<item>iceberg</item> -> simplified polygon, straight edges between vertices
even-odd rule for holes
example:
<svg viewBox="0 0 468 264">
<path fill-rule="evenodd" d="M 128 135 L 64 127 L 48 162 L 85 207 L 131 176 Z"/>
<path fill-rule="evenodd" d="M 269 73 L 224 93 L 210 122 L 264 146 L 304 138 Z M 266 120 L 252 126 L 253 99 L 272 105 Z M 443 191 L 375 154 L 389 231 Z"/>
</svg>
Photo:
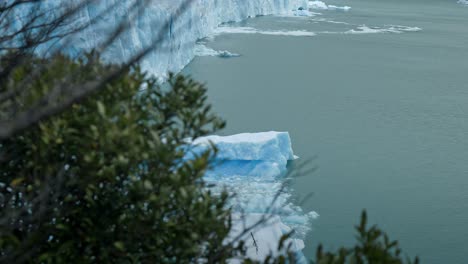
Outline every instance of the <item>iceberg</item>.
<svg viewBox="0 0 468 264">
<path fill-rule="evenodd" d="M 257 260 L 263 260 L 271 251 L 275 256 L 284 252 L 278 251 L 278 242 L 281 237 L 294 229 L 296 235 L 285 242 L 291 245 L 302 264 L 305 260 L 301 250 L 305 246 L 302 240 L 310 228 L 311 221 L 319 216 L 315 211 L 305 213 L 301 207 L 295 204 L 289 191 L 284 184 L 286 180 L 288 162 L 298 158 L 293 152 L 290 136 L 288 132 L 277 132 L 272 131 L 257 133 L 245 133 L 228 136 L 207 136 L 190 142 L 190 151 L 185 158 L 190 159 L 206 150 L 214 144 L 218 151 L 211 169 L 204 174 L 204 179 L 210 186 L 213 193 L 221 193 L 224 189 L 234 195 L 230 202 L 234 212 L 233 217 L 233 228 L 227 240 L 231 239 L 241 234 L 244 227 L 252 225 L 264 217 L 266 222 L 243 237 L 249 247 L 247 249 L 248 256 Z M 250 246 L 254 239 L 259 248 Z"/>
<path fill-rule="evenodd" d="M 219 152 L 216 158 L 225 160 L 274 161 L 286 165 L 287 160 L 293 160 L 295 157 L 293 153 L 290 137 L 288 132 L 279 132 L 269 131 L 271 132 L 253 133 L 245 133 L 228 136 L 216 136 L 216 135 L 199 138 L 193 141 L 192 143 L 197 149 L 204 150 L 212 143 L 216 146 Z"/>
</svg>

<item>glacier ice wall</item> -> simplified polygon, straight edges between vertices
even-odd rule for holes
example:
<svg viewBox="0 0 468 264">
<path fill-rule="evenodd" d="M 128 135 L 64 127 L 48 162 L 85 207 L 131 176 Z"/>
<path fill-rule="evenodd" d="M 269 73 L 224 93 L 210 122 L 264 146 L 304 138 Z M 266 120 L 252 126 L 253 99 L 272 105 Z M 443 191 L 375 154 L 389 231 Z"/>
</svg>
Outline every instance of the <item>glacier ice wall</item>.
<svg viewBox="0 0 468 264">
<path fill-rule="evenodd" d="M 162 41 L 155 51 L 146 56 L 141 63 L 142 68 L 152 74 L 162 77 L 169 71 L 178 72 L 194 58 L 197 40 L 210 36 L 219 25 L 223 23 L 243 20 L 247 18 L 262 15 L 290 13 L 294 10 L 307 7 L 307 0 L 194 0 L 188 9 L 180 16 L 175 15 L 178 8 L 184 0 L 153 0 L 144 8 L 131 12 L 129 7 L 138 0 L 98 0 L 81 10 L 73 19 L 71 27 L 82 25 L 92 22 L 90 27 L 76 35 L 66 47 L 59 48 L 73 55 L 96 47 L 103 42 L 112 30 L 123 21 L 129 22 L 131 26 L 126 32 L 117 38 L 102 57 L 106 61 L 119 63 L 128 59 L 137 52 L 150 45 L 157 36 L 161 26 L 168 22 L 170 26 Z M 76 0 L 72 1 L 66 0 L 45 0 L 40 2 L 40 8 L 44 10 L 52 10 L 52 16 L 61 5 L 68 5 L 79 2 Z M 50 50 L 50 45 L 45 45 L 38 52 L 46 52 Z M 24 7 L 31 9 L 38 8 L 36 4 Z M 99 15 L 107 10 L 112 10 L 104 16 Z M 21 13 L 26 14 L 29 10 L 22 10 Z M 54 43 L 55 47 L 61 46 Z"/>
<path fill-rule="evenodd" d="M 311 220 L 319 216 L 314 212 L 304 212 L 293 200 L 288 188 L 284 184 L 286 180 L 287 162 L 298 158 L 294 156 L 289 132 L 263 132 L 261 133 L 245 133 L 229 136 L 210 136 L 197 139 L 191 143 L 190 151 L 185 158 L 190 159 L 195 155 L 201 153 L 213 144 L 217 147 L 218 151 L 213 168 L 205 173 L 204 179 L 211 186 L 213 193 L 220 193 L 225 188 L 234 195 L 230 202 L 234 212 L 233 219 L 233 226 L 230 237 L 234 237 L 241 233 L 244 227 L 252 225 L 263 217 L 269 218 L 265 224 L 253 230 L 253 235 L 259 247 L 258 250 L 252 246 L 252 238 L 249 233 L 243 238 L 246 242 L 248 256 L 261 261 L 271 252 L 278 254 L 278 242 L 281 236 L 288 233 L 294 228 L 296 236 L 289 241 L 300 259 L 305 260 L 301 251 L 304 246 L 302 239 L 310 228 Z"/>
</svg>

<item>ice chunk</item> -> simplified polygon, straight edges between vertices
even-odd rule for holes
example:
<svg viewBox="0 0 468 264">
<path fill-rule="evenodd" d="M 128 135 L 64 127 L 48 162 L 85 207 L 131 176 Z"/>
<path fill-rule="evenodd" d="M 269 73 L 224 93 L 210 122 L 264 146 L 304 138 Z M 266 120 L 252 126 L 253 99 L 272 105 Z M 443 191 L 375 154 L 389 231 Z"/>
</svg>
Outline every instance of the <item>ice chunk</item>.
<svg viewBox="0 0 468 264">
<path fill-rule="evenodd" d="M 293 11 L 293 15 L 295 16 L 304 17 L 311 17 L 319 14 L 317 13 L 315 13 L 303 8 L 299 8 L 299 9 Z"/>
<path fill-rule="evenodd" d="M 391 25 L 384 27 L 369 27 L 365 25 L 360 26 L 356 28 L 358 29 L 352 29 L 350 30 L 345 32 L 345 34 L 365 34 L 386 33 L 398 33 L 396 34 L 407 32 L 417 32 L 422 30 L 421 28 L 417 27 L 412 27 L 396 25 Z"/>
<path fill-rule="evenodd" d="M 324 2 L 320 1 L 309 1 L 308 6 L 309 8 L 319 10 L 328 10 L 328 7 Z"/>
<path fill-rule="evenodd" d="M 240 56 L 240 54 L 234 53 L 232 53 L 228 51 L 219 51 L 212 49 L 201 43 L 198 43 L 195 48 L 195 55 L 198 56 L 214 56 L 223 58 L 238 57 Z"/>
<path fill-rule="evenodd" d="M 278 252 L 279 241 L 283 235 L 288 233 L 292 230 L 287 226 L 283 224 L 278 216 L 258 214 L 248 214 L 244 215 L 238 214 L 233 214 L 233 226 L 231 232 L 228 237 L 228 240 L 233 239 L 241 234 L 244 230 L 244 226 L 251 226 L 260 221 L 264 221 L 264 223 L 251 231 L 253 232 L 248 232 L 241 238 L 246 242 L 247 252 L 248 256 L 255 260 L 262 261 L 271 253 L 275 256 L 286 253 L 284 250 Z M 288 238 L 284 243 L 283 249 L 290 245 L 293 252 L 301 252 L 304 247 L 304 242 L 299 239 Z"/>
<path fill-rule="evenodd" d="M 233 229 L 230 234 L 228 240 L 242 233 L 244 227 L 248 227 L 264 217 L 268 219 L 264 224 L 248 233 L 244 234 L 243 238 L 247 243 L 248 247 L 247 252 L 248 256 L 254 259 L 261 260 L 271 252 L 275 255 L 282 254 L 277 250 L 279 240 L 283 235 L 288 233 L 292 228 L 296 231 L 294 237 L 285 242 L 291 243 L 300 263 L 305 263 L 305 258 L 301 251 L 304 246 L 302 239 L 310 229 L 311 221 L 319 216 L 314 212 L 305 213 L 300 206 L 295 205 L 289 190 L 284 184 L 285 179 L 283 176 L 287 169 L 287 162 L 297 158 L 293 153 L 290 135 L 286 132 L 272 132 L 246 133 L 229 136 L 210 136 L 197 139 L 191 143 L 191 154 L 185 158 L 192 158 L 194 154 L 204 151 L 213 144 L 219 150 L 213 164 L 213 168 L 206 172 L 204 179 L 209 185 L 212 192 L 218 194 L 225 190 L 234 195 L 229 204 L 234 211 L 233 220 Z M 253 239 L 257 242 L 257 247 L 252 247 Z"/>
<path fill-rule="evenodd" d="M 217 159 L 224 160 L 238 160 L 269 161 L 276 162 L 282 165 L 286 165 L 287 161 L 295 159 L 293 152 L 290 137 L 288 132 L 279 132 L 269 131 L 271 132 L 251 133 L 245 133 L 228 136 L 216 136 L 216 135 L 199 138 L 192 142 L 194 152 L 199 153 L 205 150 L 212 143 L 217 147 L 218 151 Z"/>
<path fill-rule="evenodd" d="M 348 11 L 352 8 L 348 6 L 342 6 L 328 5 L 328 9 L 331 10 L 335 10 Z"/>
</svg>

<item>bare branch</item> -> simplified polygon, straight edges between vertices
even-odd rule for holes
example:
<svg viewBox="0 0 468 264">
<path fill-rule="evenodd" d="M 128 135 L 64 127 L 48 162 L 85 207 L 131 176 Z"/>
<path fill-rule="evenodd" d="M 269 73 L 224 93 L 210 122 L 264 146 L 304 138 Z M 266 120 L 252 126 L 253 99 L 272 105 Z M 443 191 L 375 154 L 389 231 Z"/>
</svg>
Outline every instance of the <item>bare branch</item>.
<svg viewBox="0 0 468 264">
<path fill-rule="evenodd" d="M 41 98 L 34 106 L 16 115 L 10 120 L 4 121 L 0 121 L 0 139 L 5 139 L 42 120 L 61 112 L 73 104 L 82 100 L 92 93 L 100 89 L 113 80 L 119 77 L 132 66 L 158 47 L 164 40 L 169 30 L 172 22 L 169 18 L 160 28 L 155 37 L 148 46 L 144 48 L 135 54 L 128 60 L 115 70 L 106 76 L 80 84 L 67 86 L 62 83 L 57 85 L 51 89 L 50 93 Z M 128 23 L 123 21 L 98 50 L 103 51 L 120 35 L 129 27 Z M 185 0 L 177 9 L 172 16 L 176 19 L 179 18 L 188 8 L 194 0 Z M 19 91 L 6 91 L 0 98 L 4 100 L 9 98 Z M 58 101 L 54 100 L 57 94 L 66 94 L 65 98 Z M 22 53 L 15 60 L 20 60 L 25 57 Z M 67 16 L 61 16 L 59 21 L 64 21 L 69 15 Z M 138 5 L 140 9 L 145 5 Z M 54 26 L 53 30 L 59 26 Z M 74 14 L 75 11 L 69 14 Z"/>
</svg>

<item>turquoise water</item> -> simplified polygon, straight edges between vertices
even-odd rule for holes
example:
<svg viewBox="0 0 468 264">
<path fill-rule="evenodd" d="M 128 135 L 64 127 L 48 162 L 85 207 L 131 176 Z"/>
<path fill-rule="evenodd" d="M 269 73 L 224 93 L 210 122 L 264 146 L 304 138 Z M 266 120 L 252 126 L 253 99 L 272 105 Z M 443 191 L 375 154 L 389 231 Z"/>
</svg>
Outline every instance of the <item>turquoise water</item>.
<svg viewBox="0 0 468 264">
<path fill-rule="evenodd" d="M 207 43 L 210 48 L 242 54 L 237 58 L 198 57 L 184 70 L 198 80 L 206 82 L 209 88 L 209 97 L 216 111 L 228 121 L 228 127 L 222 133 L 227 134 L 273 130 L 290 132 L 295 153 L 304 159 L 315 158 L 311 165 L 319 167 L 316 172 L 294 180 L 292 187 L 298 198 L 313 192 L 314 196 L 301 206 L 306 210 L 315 210 L 320 214 L 306 240 L 306 255 L 311 258 L 319 241 L 331 250 L 353 241 L 353 224 L 357 223 L 361 209 L 367 209 L 371 222 L 377 223 L 398 240 L 408 255 L 419 255 L 424 263 L 467 263 L 465 253 L 468 248 L 468 8 L 454 1 L 390 0 L 384 1 L 348 0 L 328 2 L 340 6 L 347 5 L 353 7 L 349 12 L 319 11 L 321 15 L 310 17 L 283 17 L 265 16 L 226 26 L 233 27 L 248 27 L 265 31 L 283 31 L 302 30 L 318 34 L 310 37 L 251 34 L 222 34 Z M 358 30 L 361 25 L 387 32 L 370 34 L 342 34 L 350 30 Z M 401 29 L 401 33 L 389 33 L 393 29 Z"/>
</svg>

